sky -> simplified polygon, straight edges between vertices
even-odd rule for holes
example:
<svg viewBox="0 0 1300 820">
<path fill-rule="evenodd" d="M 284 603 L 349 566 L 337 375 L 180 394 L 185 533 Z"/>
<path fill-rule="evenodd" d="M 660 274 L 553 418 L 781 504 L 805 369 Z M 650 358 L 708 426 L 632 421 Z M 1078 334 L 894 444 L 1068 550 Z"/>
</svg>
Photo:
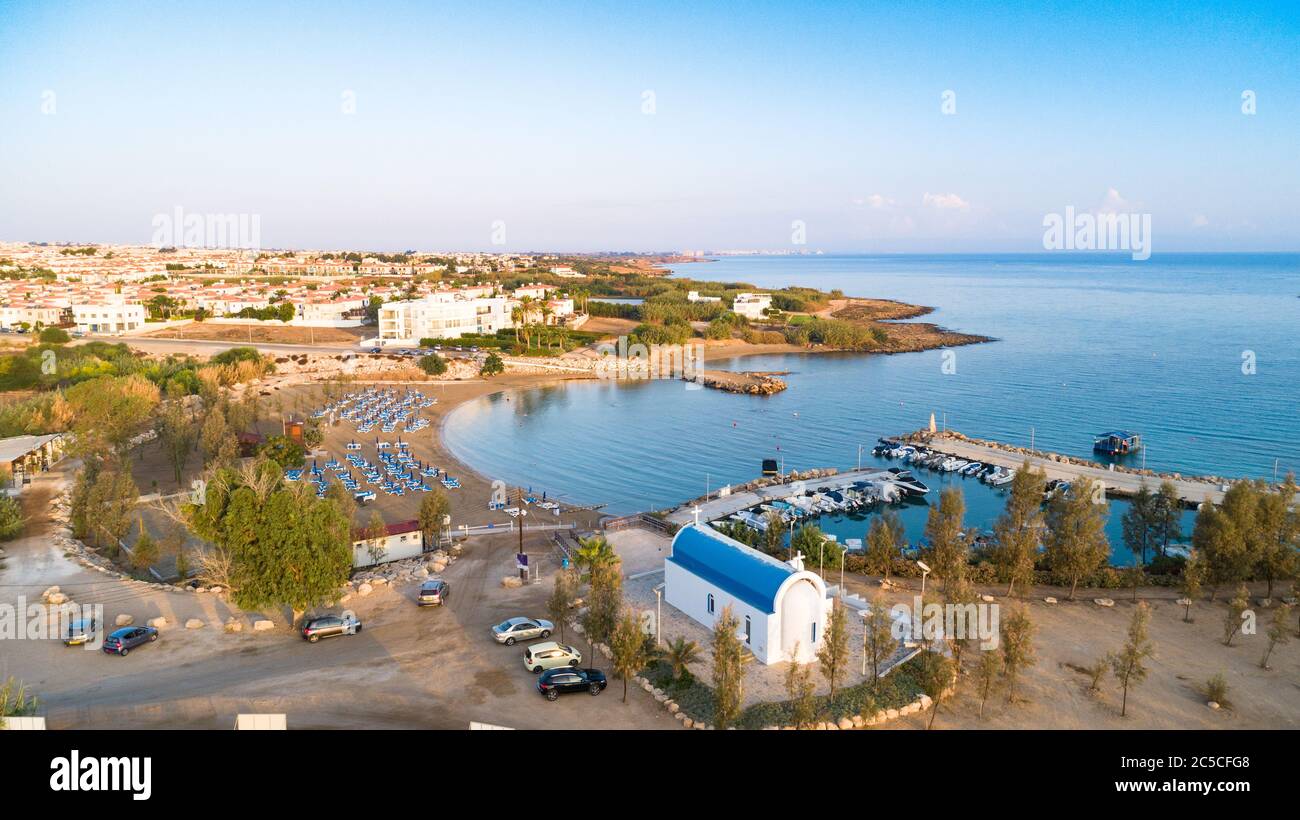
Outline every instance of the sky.
<svg viewBox="0 0 1300 820">
<path fill-rule="evenodd" d="M 1147 3 L 719 3 L 371 2 L 73 3 L 0 1 L 0 240 L 149 243 L 158 213 L 256 215 L 262 247 L 517 251 L 820 250 L 827 252 L 1041 252 L 1046 215 L 1066 212 L 1149 214 L 1155 251 L 1290 251 L 1300 248 L 1300 3 L 1151 4 Z"/>
</svg>

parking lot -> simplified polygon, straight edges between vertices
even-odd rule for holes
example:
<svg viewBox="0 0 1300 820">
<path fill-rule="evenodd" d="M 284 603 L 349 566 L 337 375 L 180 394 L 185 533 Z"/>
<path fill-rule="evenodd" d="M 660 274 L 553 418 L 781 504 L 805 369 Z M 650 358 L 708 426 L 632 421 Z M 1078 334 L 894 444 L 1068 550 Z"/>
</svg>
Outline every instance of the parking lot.
<svg viewBox="0 0 1300 820">
<path fill-rule="evenodd" d="M 415 584 L 377 591 L 346 603 L 365 624 L 361 633 L 309 644 L 288 629 L 286 612 L 267 612 L 278 624 L 273 631 L 253 632 L 248 625 L 254 614 L 239 612 L 218 596 L 143 590 L 78 567 L 41 536 L 39 520 L 25 537 L 7 545 L 8 557 L 0 568 L 0 599 L 13 604 L 20 595 L 37 602 L 43 588 L 59 583 L 81 604 L 105 602 L 104 622 L 112 624 L 119 613 L 133 614 L 137 624 L 161 614 L 171 621 L 158 642 L 138 648 L 126 658 L 65 646 L 59 641 L 10 640 L 0 653 L 0 676 L 16 675 L 39 697 L 50 728 L 230 728 L 238 712 L 284 712 L 291 728 L 464 728 L 472 721 L 522 728 L 673 728 L 679 726 L 644 690 L 630 689 L 627 704 L 620 702 L 621 688 L 604 658 L 593 664 L 610 674 L 610 689 L 598 697 L 573 694 L 548 703 L 535 689 L 535 676 L 522 667 L 523 644 L 507 648 L 492 640 L 490 626 L 514 615 L 542 617 L 551 579 L 510 590 L 499 583 L 514 565 L 515 540 L 506 534 L 471 538 L 462 557 L 441 573 L 453 589 L 447 606 L 420 608 L 414 603 Z M 242 632 L 227 635 L 221 623 L 232 615 L 246 623 Z M 202 629 L 183 628 L 190 616 L 206 621 Z M 570 633 L 567 642 L 587 653 L 585 642 Z M 527 547 L 540 553 L 548 548 L 540 541 Z"/>
</svg>

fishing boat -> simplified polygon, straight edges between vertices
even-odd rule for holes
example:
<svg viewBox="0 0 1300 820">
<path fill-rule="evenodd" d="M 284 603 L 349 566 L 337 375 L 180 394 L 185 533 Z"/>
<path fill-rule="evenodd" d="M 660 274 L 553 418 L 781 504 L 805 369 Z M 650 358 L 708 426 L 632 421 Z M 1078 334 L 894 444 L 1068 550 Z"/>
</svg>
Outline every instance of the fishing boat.
<svg viewBox="0 0 1300 820">
<path fill-rule="evenodd" d="M 1099 434 L 1094 437 L 1094 451 L 1108 456 L 1121 456 L 1130 454 L 1140 450 L 1142 446 L 1140 434 L 1129 431 L 1120 430 Z"/>
<path fill-rule="evenodd" d="M 1002 475 L 988 482 L 993 486 L 1003 486 L 1011 483 L 1014 479 L 1016 473 L 1016 469 L 1006 469 Z"/>
</svg>

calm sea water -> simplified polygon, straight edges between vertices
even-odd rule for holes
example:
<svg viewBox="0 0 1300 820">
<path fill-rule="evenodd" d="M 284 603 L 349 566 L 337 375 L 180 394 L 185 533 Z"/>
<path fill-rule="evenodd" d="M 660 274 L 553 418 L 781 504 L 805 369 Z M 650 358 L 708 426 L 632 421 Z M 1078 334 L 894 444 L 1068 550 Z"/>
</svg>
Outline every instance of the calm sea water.
<svg viewBox="0 0 1300 820">
<path fill-rule="evenodd" d="M 639 383 L 573 382 L 470 402 L 450 415 L 444 432 L 456 456 L 486 475 L 551 491 L 578 503 L 606 503 L 613 514 L 670 506 L 707 489 L 755 477 L 762 458 L 782 457 L 787 469 L 857 465 L 859 443 L 869 449 L 877 437 L 918 429 L 935 413 L 940 423 L 969 435 L 1028 445 L 1032 434 L 1035 447 L 1090 458 L 1093 433 L 1124 427 L 1144 434 L 1146 466 L 1166 472 L 1271 477 L 1300 467 L 1300 254 L 1164 255 L 1140 263 L 1118 256 L 1050 255 L 740 257 L 680 266 L 677 273 L 702 279 L 750 282 L 760 287 L 803 285 L 935 306 L 926 319 L 952 329 L 996 337 L 993 343 L 956 348 L 956 373 L 944 374 L 940 350 L 884 357 L 845 354 L 748 357 L 720 364 L 734 369 L 789 370 L 789 390 L 765 399 L 689 389 L 674 381 Z M 985 528 L 1002 507 L 1001 492 L 957 477 L 967 494 L 969 524 Z M 841 537 L 862 537 L 866 521 L 824 522 Z M 912 535 L 919 535 L 926 511 L 920 506 L 904 513 Z M 1113 542 L 1119 543 L 1119 504 L 1110 524 Z M 941 483 L 933 473 L 922 475 L 933 486 Z"/>
</svg>

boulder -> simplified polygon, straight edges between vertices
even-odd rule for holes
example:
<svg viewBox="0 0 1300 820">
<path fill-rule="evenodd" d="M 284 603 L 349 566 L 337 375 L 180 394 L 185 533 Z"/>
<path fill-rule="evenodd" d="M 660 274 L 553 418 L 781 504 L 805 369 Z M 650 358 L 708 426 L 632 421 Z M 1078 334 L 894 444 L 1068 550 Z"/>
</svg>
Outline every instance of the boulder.
<svg viewBox="0 0 1300 820">
<path fill-rule="evenodd" d="M 439 573 L 443 572 L 446 568 L 446 564 L 443 562 L 432 562 L 430 566 L 431 571 L 435 573 Z"/>
<path fill-rule="evenodd" d="M 685 728 L 693 728 L 694 722 L 691 718 L 687 717 L 683 717 L 681 721 Z"/>
<path fill-rule="evenodd" d="M 357 594 L 363 597 L 371 594 L 373 590 L 373 586 L 368 581 L 360 585 L 357 590 Z"/>
<path fill-rule="evenodd" d="M 933 702 L 929 695 L 922 694 L 918 700 L 919 705 L 922 710 L 930 708 Z"/>
<path fill-rule="evenodd" d="M 159 629 L 165 628 L 170 625 L 165 617 L 160 616 L 148 620 L 147 625 L 154 628 Z"/>
<path fill-rule="evenodd" d="M 429 569 L 422 567 L 417 569 L 414 574 L 416 578 L 423 580 L 428 578 L 430 574 Z"/>
<path fill-rule="evenodd" d="M 253 631 L 268 631 L 274 629 L 275 627 L 274 623 L 270 620 L 266 619 L 256 619 L 252 625 Z"/>
<path fill-rule="evenodd" d="M 50 597 L 55 594 L 60 592 L 60 587 L 56 585 L 57 586 L 52 586 L 43 591 L 41 598 L 43 602 L 48 602 Z"/>
<path fill-rule="evenodd" d="M 502 578 L 501 583 L 503 587 L 510 588 L 518 588 L 522 586 L 522 580 L 516 576 L 506 576 Z"/>
<path fill-rule="evenodd" d="M 1094 598 L 1094 603 L 1099 606 L 1108 608 L 1114 606 L 1114 600 L 1109 598 Z"/>
<path fill-rule="evenodd" d="M 134 618 L 132 615 L 123 613 L 116 616 L 115 625 L 119 627 L 128 626 L 132 625 L 134 622 Z"/>
<path fill-rule="evenodd" d="M 838 722 L 838 728 L 842 730 L 849 730 L 854 728 L 853 721 L 847 717 L 843 717 Z"/>
<path fill-rule="evenodd" d="M 1221 706 L 1218 702 L 1212 701 L 1207 702 L 1207 707 L 1213 710 L 1217 710 L 1221 708 Z"/>
<path fill-rule="evenodd" d="M 205 623 L 202 619 L 196 618 L 190 618 L 185 623 L 185 629 L 199 629 L 204 627 Z"/>
<path fill-rule="evenodd" d="M 51 605 L 60 605 L 68 603 L 70 599 L 67 595 L 61 592 L 52 592 L 45 601 Z"/>
<path fill-rule="evenodd" d="M 224 631 L 227 633 L 237 633 L 242 631 L 243 627 L 243 623 L 235 618 L 232 617 L 227 619 L 224 625 Z"/>
<path fill-rule="evenodd" d="M 1044 598 L 1044 602 L 1048 604 L 1055 604 L 1059 602 L 1055 597 L 1049 596 Z"/>
<path fill-rule="evenodd" d="M 994 596 L 986 594 L 980 596 L 982 601 L 986 603 L 993 603 L 995 600 Z"/>
<path fill-rule="evenodd" d="M 666 702 L 666 707 L 670 714 L 675 714 L 679 713 L 680 709 L 679 705 L 674 702 Z"/>
<path fill-rule="evenodd" d="M 896 719 L 900 716 L 899 710 L 891 708 L 885 711 L 885 720 L 891 721 Z"/>
</svg>

